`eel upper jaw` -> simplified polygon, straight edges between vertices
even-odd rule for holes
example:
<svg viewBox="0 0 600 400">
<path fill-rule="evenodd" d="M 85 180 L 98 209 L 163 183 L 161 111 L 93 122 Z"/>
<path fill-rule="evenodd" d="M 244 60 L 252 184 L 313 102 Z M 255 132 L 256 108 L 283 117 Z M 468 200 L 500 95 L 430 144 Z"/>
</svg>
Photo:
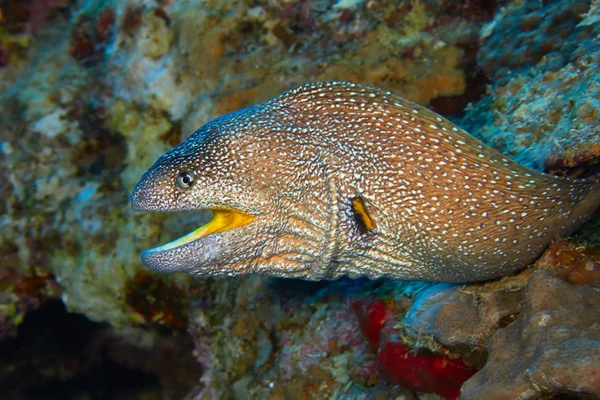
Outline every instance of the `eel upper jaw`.
<svg viewBox="0 0 600 400">
<path fill-rule="evenodd" d="M 147 251 L 153 252 L 170 250 L 187 244 L 194 241 L 199 240 L 211 234 L 216 233 L 223 232 L 243 226 L 253 221 L 254 217 L 238 210 L 220 209 L 212 209 L 213 215 L 212 220 L 193 231 L 175 240 Z"/>
</svg>

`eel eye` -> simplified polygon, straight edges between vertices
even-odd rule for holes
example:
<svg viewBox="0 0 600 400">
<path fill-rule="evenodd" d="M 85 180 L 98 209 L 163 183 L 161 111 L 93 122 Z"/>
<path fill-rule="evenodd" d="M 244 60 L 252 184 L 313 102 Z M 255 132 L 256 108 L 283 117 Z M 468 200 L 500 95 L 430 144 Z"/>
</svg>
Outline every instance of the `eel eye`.
<svg viewBox="0 0 600 400">
<path fill-rule="evenodd" d="M 192 187 L 194 182 L 194 173 L 191 171 L 184 171 L 179 173 L 176 180 L 177 185 L 182 189 L 188 189 Z"/>
</svg>

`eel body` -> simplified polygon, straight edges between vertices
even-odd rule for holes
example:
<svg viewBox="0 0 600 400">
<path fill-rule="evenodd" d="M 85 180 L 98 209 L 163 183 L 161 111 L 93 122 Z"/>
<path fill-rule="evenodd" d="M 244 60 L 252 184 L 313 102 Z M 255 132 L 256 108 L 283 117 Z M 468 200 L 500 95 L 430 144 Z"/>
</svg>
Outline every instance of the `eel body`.
<svg viewBox="0 0 600 400">
<path fill-rule="evenodd" d="M 136 186 L 131 197 L 133 209 L 150 211 L 213 210 L 213 220 L 188 235 L 142 254 L 142 261 L 150 268 L 162 271 L 181 271 L 202 276 L 256 273 L 313 280 L 334 279 L 344 275 L 453 282 L 485 280 L 507 274 L 533 262 L 553 239 L 567 236 L 592 215 L 600 200 L 599 179 L 572 179 L 555 177 L 527 169 L 490 148 L 436 113 L 391 93 L 373 87 L 350 83 L 326 82 L 303 85 L 269 101 L 218 118 L 201 127 L 184 142 L 158 159 Z"/>
</svg>

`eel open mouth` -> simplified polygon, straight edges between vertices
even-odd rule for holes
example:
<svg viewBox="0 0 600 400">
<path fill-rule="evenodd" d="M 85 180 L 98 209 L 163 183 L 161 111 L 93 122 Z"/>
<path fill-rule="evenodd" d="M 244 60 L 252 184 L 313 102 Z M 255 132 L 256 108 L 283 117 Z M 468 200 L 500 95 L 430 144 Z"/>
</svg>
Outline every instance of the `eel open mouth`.
<svg viewBox="0 0 600 400">
<path fill-rule="evenodd" d="M 224 209 L 211 209 L 213 216 L 212 220 L 186 235 L 173 241 L 158 247 L 147 250 L 147 252 L 160 252 L 173 249 L 201 239 L 214 233 L 223 232 L 237 228 L 247 224 L 253 221 L 254 217 L 240 211 Z"/>
</svg>

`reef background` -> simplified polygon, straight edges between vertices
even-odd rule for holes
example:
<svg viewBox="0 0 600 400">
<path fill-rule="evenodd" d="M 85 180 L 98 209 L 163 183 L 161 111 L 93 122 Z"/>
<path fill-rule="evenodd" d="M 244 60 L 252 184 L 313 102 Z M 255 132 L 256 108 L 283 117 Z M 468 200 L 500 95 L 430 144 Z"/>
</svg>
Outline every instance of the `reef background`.
<svg viewBox="0 0 600 400">
<path fill-rule="evenodd" d="M 156 158 L 214 117 L 267 99 L 308 81 L 339 80 L 373 84 L 428 106 L 524 165 L 558 174 L 583 175 L 600 156 L 600 0 L 525 1 L 259 0 L 122 1 L 8 0 L 0 3 L 0 391 L 15 399 L 46 398 L 384 398 L 430 391 L 454 399 L 463 381 L 462 399 L 550 398 L 555 395 L 600 397 L 600 254 L 600 218 L 590 221 L 573 240 L 555 243 L 535 266 L 514 277 L 488 284 L 461 286 L 366 280 L 312 283 L 258 277 L 205 279 L 151 273 L 141 265 L 139 252 L 192 231 L 207 216 L 195 214 L 159 215 L 131 212 L 127 197 L 135 182 Z M 420 365 L 421 378 L 403 379 L 414 365 Z M 410 365 L 397 361 L 412 348 Z"/>
</svg>

